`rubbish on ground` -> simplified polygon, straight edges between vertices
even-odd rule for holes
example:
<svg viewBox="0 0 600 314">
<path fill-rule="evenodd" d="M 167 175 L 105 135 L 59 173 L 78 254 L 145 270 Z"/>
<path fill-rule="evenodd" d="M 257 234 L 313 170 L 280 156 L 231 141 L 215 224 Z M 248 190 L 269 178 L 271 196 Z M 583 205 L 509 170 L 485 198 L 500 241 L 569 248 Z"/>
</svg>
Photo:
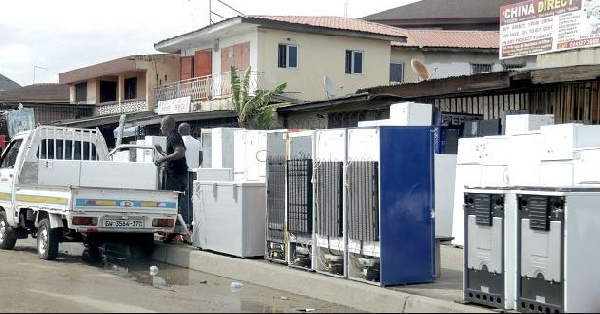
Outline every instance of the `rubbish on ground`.
<svg viewBox="0 0 600 314">
<path fill-rule="evenodd" d="M 202 284 L 207 284 L 207 280 L 203 280 L 198 283 Z"/>
<path fill-rule="evenodd" d="M 153 265 L 153 266 L 150 267 L 150 275 L 152 276 L 156 276 L 159 272 L 159 271 L 158 267 Z"/>
<path fill-rule="evenodd" d="M 238 292 L 242 291 L 243 288 L 243 284 L 239 282 L 232 282 L 231 285 L 231 292 Z"/>
</svg>

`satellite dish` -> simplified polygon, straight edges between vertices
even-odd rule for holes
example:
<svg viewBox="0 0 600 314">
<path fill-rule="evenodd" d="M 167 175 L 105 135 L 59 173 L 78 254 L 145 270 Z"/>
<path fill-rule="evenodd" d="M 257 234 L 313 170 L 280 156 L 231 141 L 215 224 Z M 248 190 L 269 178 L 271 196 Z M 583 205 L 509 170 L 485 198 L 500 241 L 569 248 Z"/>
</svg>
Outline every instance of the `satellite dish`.
<svg viewBox="0 0 600 314">
<path fill-rule="evenodd" d="M 426 81 L 430 79 L 431 78 L 431 74 L 429 72 L 427 68 L 422 62 L 417 59 L 413 58 L 411 61 L 411 66 L 413 70 L 418 76 L 422 81 Z"/>
<path fill-rule="evenodd" d="M 324 87 L 327 98 L 328 99 L 334 97 L 337 92 L 334 83 L 329 76 L 324 76 L 323 83 L 324 83 Z"/>
</svg>

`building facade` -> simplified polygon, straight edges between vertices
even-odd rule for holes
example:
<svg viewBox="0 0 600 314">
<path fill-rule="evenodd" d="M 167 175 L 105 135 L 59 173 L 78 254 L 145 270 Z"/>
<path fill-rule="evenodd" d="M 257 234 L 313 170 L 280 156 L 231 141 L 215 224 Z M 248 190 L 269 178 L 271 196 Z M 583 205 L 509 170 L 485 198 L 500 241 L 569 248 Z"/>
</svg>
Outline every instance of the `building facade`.
<svg viewBox="0 0 600 314">
<path fill-rule="evenodd" d="M 98 116 L 123 113 L 153 111 L 156 103 L 154 91 L 157 86 L 179 80 L 180 64 L 178 55 L 159 54 L 155 55 L 133 55 L 82 68 L 59 74 L 59 83 L 69 85 L 69 100 L 71 104 L 79 104 L 94 105 L 94 115 Z"/>
</svg>

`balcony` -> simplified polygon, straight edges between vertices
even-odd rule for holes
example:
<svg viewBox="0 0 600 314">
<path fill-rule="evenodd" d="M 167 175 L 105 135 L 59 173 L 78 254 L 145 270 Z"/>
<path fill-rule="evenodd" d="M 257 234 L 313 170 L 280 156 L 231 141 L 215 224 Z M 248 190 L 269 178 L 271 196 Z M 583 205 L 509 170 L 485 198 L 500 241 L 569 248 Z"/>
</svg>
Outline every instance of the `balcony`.
<svg viewBox="0 0 600 314">
<path fill-rule="evenodd" d="M 113 102 L 106 102 L 97 104 L 95 108 L 95 116 L 127 113 L 140 112 L 149 110 L 146 100 L 125 100 L 120 102 L 117 101 Z"/>
<path fill-rule="evenodd" d="M 156 101 L 166 101 L 190 96 L 192 103 L 202 101 L 207 101 L 217 99 L 223 99 L 231 97 L 232 93 L 231 86 L 231 72 L 216 74 L 194 78 L 160 86 L 155 89 Z M 250 94 L 253 95 L 256 90 L 259 89 L 262 74 L 258 72 L 251 72 L 250 79 Z"/>
</svg>

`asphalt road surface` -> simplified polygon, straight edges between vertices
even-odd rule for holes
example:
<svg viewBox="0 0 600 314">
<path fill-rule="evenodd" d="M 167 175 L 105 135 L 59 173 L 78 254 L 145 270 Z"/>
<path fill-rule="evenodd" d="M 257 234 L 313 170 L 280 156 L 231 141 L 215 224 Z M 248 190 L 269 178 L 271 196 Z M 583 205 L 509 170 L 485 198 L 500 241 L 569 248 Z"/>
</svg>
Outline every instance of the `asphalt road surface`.
<svg viewBox="0 0 600 314">
<path fill-rule="evenodd" d="M 357 312 L 354 309 L 243 282 L 242 291 L 231 291 L 231 284 L 234 280 L 149 261 L 130 260 L 127 250 L 118 246 L 109 246 L 104 253 L 102 260 L 93 263 L 82 260 L 83 245 L 76 243 L 61 244 L 59 259 L 55 261 L 44 261 L 38 259 L 35 248 L 35 239 L 19 240 L 13 251 L 0 251 L 0 312 L 305 312 Z M 158 274 L 152 277 L 149 270 L 152 265 L 158 267 Z"/>
</svg>

